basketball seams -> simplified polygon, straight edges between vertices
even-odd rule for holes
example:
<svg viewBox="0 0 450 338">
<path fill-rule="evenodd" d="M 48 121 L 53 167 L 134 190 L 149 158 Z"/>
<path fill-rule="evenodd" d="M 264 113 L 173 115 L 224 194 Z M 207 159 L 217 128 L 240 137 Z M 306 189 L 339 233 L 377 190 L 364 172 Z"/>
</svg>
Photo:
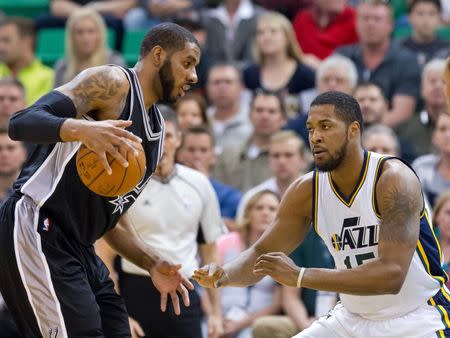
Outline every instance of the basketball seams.
<svg viewBox="0 0 450 338">
<path fill-rule="evenodd" d="M 127 175 L 127 172 L 129 167 L 128 168 L 127 166 L 123 172 L 123 176 L 119 186 L 118 187 L 115 191 L 115 195 L 120 195 L 119 193 L 122 186 L 124 182 Z M 128 160 L 128 156 L 129 152 L 126 152 L 126 156 L 125 160 L 128 162 L 129 162 Z"/>
</svg>

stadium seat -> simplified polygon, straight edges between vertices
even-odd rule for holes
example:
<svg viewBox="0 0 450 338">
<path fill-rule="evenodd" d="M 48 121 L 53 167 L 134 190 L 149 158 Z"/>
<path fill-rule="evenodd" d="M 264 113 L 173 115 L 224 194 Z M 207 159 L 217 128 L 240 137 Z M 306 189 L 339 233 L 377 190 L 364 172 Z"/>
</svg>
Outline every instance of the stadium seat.
<svg viewBox="0 0 450 338">
<path fill-rule="evenodd" d="M 402 27 L 397 27 L 393 32 L 392 36 L 395 40 L 396 39 L 408 37 L 411 35 L 412 31 L 410 26 L 400 26 Z"/>
<path fill-rule="evenodd" d="M 147 31 L 135 31 L 131 32 L 125 32 L 122 48 L 122 54 L 126 62 L 129 66 L 133 66 L 136 62 L 138 60 L 140 48 L 141 43 Z"/>
<path fill-rule="evenodd" d="M 35 16 L 49 11 L 49 0 L 0 0 L 0 8 L 6 15 L 13 16 L 18 16 L 35 17 Z"/>
<path fill-rule="evenodd" d="M 443 26 L 438 29 L 438 36 L 450 42 L 450 26 Z"/>
<path fill-rule="evenodd" d="M 397 20 L 400 16 L 407 15 L 408 13 L 408 9 L 407 0 L 391 0 L 391 5 L 393 12 L 394 19 Z"/>
<path fill-rule="evenodd" d="M 53 66 L 56 61 L 64 56 L 65 44 L 65 28 L 44 28 L 46 29 L 41 29 L 38 33 L 36 54 L 41 60 L 45 65 Z M 115 31 L 109 29 L 107 30 L 108 38 L 108 44 L 110 48 L 114 48 L 116 35 Z"/>
</svg>

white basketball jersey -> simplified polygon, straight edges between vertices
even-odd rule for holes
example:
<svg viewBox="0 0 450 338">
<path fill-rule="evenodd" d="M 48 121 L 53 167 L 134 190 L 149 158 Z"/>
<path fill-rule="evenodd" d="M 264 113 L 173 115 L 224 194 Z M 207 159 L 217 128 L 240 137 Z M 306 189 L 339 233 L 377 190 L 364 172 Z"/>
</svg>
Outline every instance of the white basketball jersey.
<svg viewBox="0 0 450 338">
<path fill-rule="evenodd" d="M 377 210 L 375 195 L 375 186 L 382 164 L 389 157 L 371 152 L 365 152 L 364 161 L 359 181 L 351 195 L 345 197 L 333 183 L 330 173 L 315 171 L 314 176 L 314 227 L 325 242 L 334 259 L 337 269 L 349 269 L 364 264 L 378 256 L 378 239 L 380 227 L 380 216 Z M 346 309 L 368 319 L 384 319 L 400 316 L 421 306 L 437 293 L 448 278 L 441 268 L 442 255 L 429 218 L 430 213 L 426 208 L 421 215 L 419 241 L 404 283 L 399 293 L 395 295 L 357 296 L 345 294 L 341 294 L 341 300 Z"/>
</svg>

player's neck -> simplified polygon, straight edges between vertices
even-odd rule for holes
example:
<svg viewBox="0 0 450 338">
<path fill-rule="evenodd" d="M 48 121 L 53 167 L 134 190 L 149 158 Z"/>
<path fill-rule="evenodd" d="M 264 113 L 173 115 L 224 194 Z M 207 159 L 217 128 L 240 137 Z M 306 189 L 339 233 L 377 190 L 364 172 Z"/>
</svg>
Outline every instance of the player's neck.
<svg viewBox="0 0 450 338">
<path fill-rule="evenodd" d="M 345 158 L 336 170 L 331 171 L 331 176 L 334 182 L 338 187 L 341 192 L 348 196 L 352 193 L 354 189 L 360 178 L 360 174 L 364 163 L 364 150 L 360 148 L 353 150 L 349 148 Z"/>
<path fill-rule="evenodd" d="M 155 75 L 150 74 L 149 67 L 144 67 L 142 62 L 138 61 L 134 68 L 136 72 L 140 85 L 141 85 L 144 102 L 145 107 L 147 111 L 153 104 L 155 104 L 158 100 L 158 96 L 154 87 L 154 81 L 150 81 L 149 79 L 153 79 Z"/>
</svg>

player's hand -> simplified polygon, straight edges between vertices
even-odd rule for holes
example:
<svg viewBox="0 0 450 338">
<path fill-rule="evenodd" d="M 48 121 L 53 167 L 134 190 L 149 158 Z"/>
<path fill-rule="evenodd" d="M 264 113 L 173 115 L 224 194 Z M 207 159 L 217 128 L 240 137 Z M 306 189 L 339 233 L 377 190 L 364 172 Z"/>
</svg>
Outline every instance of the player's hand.
<svg viewBox="0 0 450 338">
<path fill-rule="evenodd" d="M 228 276 L 222 267 L 214 263 L 209 264 L 205 266 L 194 271 L 194 273 L 192 277 L 197 283 L 203 287 L 208 288 L 216 288 L 220 287 L 224 285 L 224 283 L 228 282 L 229 280 Z"/>
<path fill-rule="evenodd" d="M 129 317 L 129 321 L 131 333 L 131 338 L 135 338 L 144 337 L 145 335 L 145 334 L 142 328 L 138 322 L 134 319 L 131 317 Z"/>
<path fill-rule="evenodd" d="M 111 175 L 112 171 L 107 159 L 106 153 L 108 153 L 123 166 L 127 168 L 128 164 L 126 159 L 129 152 L 134 156 L 138 156 L 138 148 L 136 144 L 142 142 L 141 138 L 124 129 L 131 125 L 133 121 L 127 120 L 105 120 L 103 121 L 90 121 L 87 123 L 83 123 L 83 127 L 78 132 L 78 140 L 84 144 L 98 155 L 103 165 L 108 173 Z"/>
<path fill-rule="evenodd" d="M 159 261 L 149 272 L 155 286 L 161 294 L 161 311 L 165 313 L 167 306 L 167 300 L 169 295 L 170 295 L 175 314 L 179 315 L 181 313 L 178 293 L 181 295 L 184 305 L 189 306 L 190 305 L 188 289 L 193 290 L 194 288 L 191 282 L 180 273 L 181 264 L 172 265 L 165 261 Z"/>
<path fill-rule="evenodd" d="M 450 116 L 450 55 L 447 59 L 445 71 L 446 90 L 447 95 L 448 109 L 448 113 Z"/>
<path fill-rule="evenodd" d="M 297 281 L 298 276 L 300 269 L 288 256 L 281 252 L 273 252 L 264 254 L 258 257 L 255 263 L 253 271 L 254 274 L 260 276 L 268 275 L 270 276 L 279 283 L 284 285 L 296 287 Z"/>
<path fill-rule="evenodd" d="M 220 316 L 213 315 L 209 315 L 207 320 L 208 334 L 208 338 L 218 338 L 223 335 L 224 331 L 224 329 L 222 319 Z"/>
</svg>

